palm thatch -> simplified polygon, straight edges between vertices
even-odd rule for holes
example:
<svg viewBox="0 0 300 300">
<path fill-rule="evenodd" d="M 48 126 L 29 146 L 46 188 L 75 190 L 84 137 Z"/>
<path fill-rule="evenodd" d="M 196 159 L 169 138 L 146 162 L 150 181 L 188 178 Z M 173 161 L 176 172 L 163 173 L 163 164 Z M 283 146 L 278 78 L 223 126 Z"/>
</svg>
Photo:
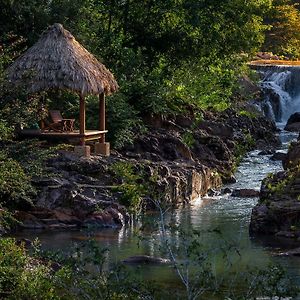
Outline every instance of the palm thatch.
<svg viewBox="0 0 300 300">
<path fill-rule="evenodd" d="M 118 89 L 118 85 L 112 73 L 82 46 L 78 43 L 74 37 L 69 31 L 65 30 L 61 24 L 56 23 L 48 28 L 42 35 L 35 45 L 30 48 L 11 65 L 8 69 L 8 77 L 11 82 L 15 84 L 25 84 L 26 89 L 30 92 L 37 92 L 50 89 L 67 89 L 79 93 L 83 96 L 90 94 L 96 95 L 101 93 L 110 94 L 114 92 Z"/>
</svg>

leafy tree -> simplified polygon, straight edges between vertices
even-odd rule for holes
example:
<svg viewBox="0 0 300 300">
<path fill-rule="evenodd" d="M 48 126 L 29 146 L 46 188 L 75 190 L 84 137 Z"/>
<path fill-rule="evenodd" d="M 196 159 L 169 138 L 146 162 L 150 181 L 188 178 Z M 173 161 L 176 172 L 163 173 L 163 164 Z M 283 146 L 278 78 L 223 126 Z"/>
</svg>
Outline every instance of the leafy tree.
<svg viewBox="0 0 300 300">
<path fill-rule="evenodd" d="M 266 39 L 263 46 L 263 50 L 268 51 L 272 51 L 277 54 L 287 56 L 290 58 L 300 58 L 300 17 L 299 4 L 293 4 L 289 1 L 282 0 L 280 1 L 275 1 L 274 5 L 271 10 L 269 16 L 266 21 L 267 24 L 269 24 L 270 28 L 266 35 Z"/>
</svg>

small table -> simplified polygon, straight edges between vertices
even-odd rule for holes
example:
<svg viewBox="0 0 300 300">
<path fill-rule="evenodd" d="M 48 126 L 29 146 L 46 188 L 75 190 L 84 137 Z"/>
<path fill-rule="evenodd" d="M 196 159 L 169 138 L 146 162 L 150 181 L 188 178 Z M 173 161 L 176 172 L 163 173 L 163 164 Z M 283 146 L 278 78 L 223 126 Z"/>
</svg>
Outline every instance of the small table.
<svg viewBox="0 0 300 300">
<path fill-rule="evenodd" d="M 71 132 L 75 131 L 74 130 L 74 127 L 75 119 L 63 119 L 61 120 L 62 124 L 62 131 Z"/>
</svg>

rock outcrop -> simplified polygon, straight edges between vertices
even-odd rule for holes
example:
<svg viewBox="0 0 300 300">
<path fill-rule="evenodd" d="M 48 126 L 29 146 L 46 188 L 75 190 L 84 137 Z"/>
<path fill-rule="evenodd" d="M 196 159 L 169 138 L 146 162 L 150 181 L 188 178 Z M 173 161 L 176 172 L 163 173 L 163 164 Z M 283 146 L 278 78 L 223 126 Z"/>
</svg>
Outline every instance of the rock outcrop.
<svg viewBox="0 0 300 300">
<path fill-rule="evenodd" d="M 284 129 L 287 131 L 296 132 L 300 132 L 300 112 L 295 112 L 297 113 L 292 114 L 288 120 L 286 125 Z"/>
<path fill-rule="evenodd" d="M 217 171 L 225 181 L 230 179 L 236 163 L 236 157 L 240 155 L 254 147 L 263 150 L 268 150 L 273 149 L 280 144 L 279 139 L 274 134 L 277 129 L 274 123 L 259 115 L 255 117 L 250 114 L 240 114 L 232 109 L 228 109 L 221 113 L 217 113 L 203 112 L 203 119 L 200 121 L 195 121 L 195 116 L 191 113 L 184 116 L 171 116 L 167 119 L 161 116 L 148 117 L 146 121 L 149 126 L 149 131 L 146 137 L 143 135 L 138 135 L 132 145 L 127 147 L 122 153 L 126 156 L 143 158 L 155 161 L 174 160 L 183 160 L 197 164 L 206 166 Z"/>
<path fill-rule="evenodd" d="M 300 169 L 299 165 L 300 159 L 300 142 L 292 144 L 283 163 L 285 170 L 269 176 L 262 183 L 259 203 L 253 208 L 250 226 L 250 232 L 253 233 L 269 234 L 288 237 L 300 238 Z"/>
<path fill-rule="evenodd" d="M 285 170 L 293 168 L 299 165 L 300 163 L 300 143 L 298 142 L 292 142 L 290 145 L 289 150 L 284 160 L 283 161 L 283 166 Z"/>
<path fill-rule="evenodd" d="M 147 185 L 152 177 L 151 189 L 170 205 L 177 205 L 181 203 L 187 203 L 213 190 L 219 189 L 222 183 L 234 180 L 233 173 L 237 163 L 237 158 L 255 146 L 263 150 L 271 148 L 279 143 L 274 134 L 276 130 L 275 125 L 260 116 L 255 117 L 250 114 L 239 114 L 231 108 L 221 113 L 202 112 L 202 118 L 200 122 L 193 113 L 168 117 L 158 116 L 147 117 L 145 121 L 148 125 L 148 134 L 137 134 L 133 144 L 125 147 L 119 152 L 114 151 L 110 157 L 93 156 L 89 158 L 79 158 L 70 152 L 60 151 L 56 157 L 48 160 L 47 165 L 47 172 L 50 176 L 43 178 L 34 178 L 33 183 L 39 193 L 30 211 L 16 213 L 16 217 L 20 221 L 23 228 L 55 229 L 94 226 L 109 227 L 123 226 L 129 219 L 128 209 L 122 205 L 122 191 L 117 187 L 123 184 L 122 178 L 117 178 L 113 168 L 116 164 L 123 163 L 131 165 L 135 173 L 139 174 L 138 185 Z M 144 209 L 154 208 L 151 195 L 143 194 Z"/>
<path fill-rule="evenodd" d="M 146 178 L 140 178 L 146 182 L 151 176 L 155 176 L 157 193 L 164 196 L 164 201 L 172 205 L 189 202 L 195 198 L 205 195 L 209 189 L 218 188 L 221 184 L 221 179 L 215 172 L 207 167 L 191 162 L 179 161 L 175 162 L 167 161 L 152 162 L 139 158 L 128 158 L 116 153 L 109 157 L 93 156 L 89 158 L 78 158 L 75 154 L 65 151 L 60 151 L 58 156 L 48 162 L 54 175 L 48 178 L 35 178 L 33 182 L 38 192 L 38 196 L 35 200 L 33 209 L 25 212 L 21 211 L 16 213 L 15 217 L 21 222 L 21 227 L 27 229 L 65 229 L 79 227 L 115 227 L 122 226 L 129 221 L 128 209 L 119 204 L 120 192 L 117 188 L 119 183 L 112 170 L 113 165 L 117 163 L 125 163 L 134 166 L 137 173 L 142 174 Z M 152 202 L 147 203 L 145 198 L 145 207 L 151 207 Z"/>
</svg>

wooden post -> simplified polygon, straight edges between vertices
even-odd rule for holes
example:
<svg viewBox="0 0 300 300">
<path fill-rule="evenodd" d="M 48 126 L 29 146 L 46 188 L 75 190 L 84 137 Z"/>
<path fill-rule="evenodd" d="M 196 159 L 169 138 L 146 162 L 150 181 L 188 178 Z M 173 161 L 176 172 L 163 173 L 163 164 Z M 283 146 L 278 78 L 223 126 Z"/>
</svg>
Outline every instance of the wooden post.
<svg viewBox="0 0 300 300">
<path fill-rule="evenodd" d="M 104 131 L 106 126 L 105 123 L 105 96 L 104 92 L 99 95 L 99 129 L 100 131 Z M 105 143 L 105 134 L 103 133 L 100 139 L 100 143 Z"/>
<path fill-rule="evenodd" d="M 80 135 L 82 135 L 81 140 L 81 145 L 84 146 L 85 144 L 85 136 L 84 138 L 85 130 L 85 99 L 81 94 L 80 96 Z"/>
</svg>

